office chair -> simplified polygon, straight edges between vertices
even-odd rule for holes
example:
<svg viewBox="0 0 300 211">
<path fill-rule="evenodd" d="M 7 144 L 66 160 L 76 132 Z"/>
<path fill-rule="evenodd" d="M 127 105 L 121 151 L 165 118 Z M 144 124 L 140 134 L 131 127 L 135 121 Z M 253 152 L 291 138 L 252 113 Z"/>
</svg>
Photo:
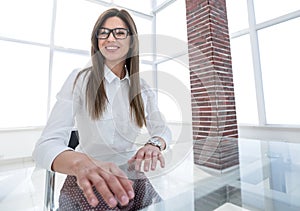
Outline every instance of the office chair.
<svg viewBox="0 0 300 211">
<path fill-rule="evenodd" d="M 47 170 L 46 173 L 45 190 L 44 207 L 44 211 L 54 211 L 55 207 L 54 203 L 54 199 L 55 181 L 55 172 Z M 69 142 L 68 147 L 72 147 L 70 148 L 75 149 L 79 143 L 79 140 L 78 131 L 72 131 L 71 134 Z"/>
</svg>

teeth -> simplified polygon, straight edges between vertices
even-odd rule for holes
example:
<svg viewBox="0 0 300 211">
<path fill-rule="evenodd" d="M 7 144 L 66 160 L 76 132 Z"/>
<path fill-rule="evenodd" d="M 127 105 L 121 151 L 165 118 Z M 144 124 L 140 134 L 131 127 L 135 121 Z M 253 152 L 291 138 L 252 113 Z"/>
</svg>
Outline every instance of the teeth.
<svg viewBox="0 0 300 211">
<path fill-rule="evenodd" d="M 119 47 L 111 46 L 107 46 L 106 49 L 111 50 L 115 50 Z"/>
</svg>

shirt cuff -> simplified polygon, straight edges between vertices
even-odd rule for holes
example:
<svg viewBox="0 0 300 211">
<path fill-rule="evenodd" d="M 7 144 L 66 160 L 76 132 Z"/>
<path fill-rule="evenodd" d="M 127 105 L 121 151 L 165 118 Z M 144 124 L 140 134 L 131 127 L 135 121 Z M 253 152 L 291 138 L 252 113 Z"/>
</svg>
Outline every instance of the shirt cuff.
<svg viewBox="0 0 300 211">
<path fill-rule="evenodd" d="M 53 171 L 52 168 L 52 164 L 55 158 L 61 153 L 65 151 L 73 151 L 75 150 L 69 147 L 64 146 L 66 145 L 55 145 L 57 146 L 52 146 L 51 150 L 47 151 L 47 153 L 39 156 L 43 156 L 42 162 L 41 163 L 41 167 L 46 168 L 48 170 Z"/>
</svg>

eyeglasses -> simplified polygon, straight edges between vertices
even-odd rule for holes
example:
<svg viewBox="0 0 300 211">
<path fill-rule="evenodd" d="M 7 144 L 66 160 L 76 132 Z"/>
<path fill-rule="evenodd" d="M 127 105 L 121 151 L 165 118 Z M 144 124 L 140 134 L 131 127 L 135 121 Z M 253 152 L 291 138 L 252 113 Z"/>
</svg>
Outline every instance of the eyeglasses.
<svg viewBox="0 0 300 211">
<path fill-rule="evenodd" d="M 96 34 L 96 37 L 99 39 L 107 39 L 110 35 L 111 31 L 112 32 L 115 39 L 126 39 L 129 33 L 129 29 L 121 28 L 116 28 L 112 29 L 104 28 L 103 27 L 99 29 L 98 30 Z"/>
</svg>

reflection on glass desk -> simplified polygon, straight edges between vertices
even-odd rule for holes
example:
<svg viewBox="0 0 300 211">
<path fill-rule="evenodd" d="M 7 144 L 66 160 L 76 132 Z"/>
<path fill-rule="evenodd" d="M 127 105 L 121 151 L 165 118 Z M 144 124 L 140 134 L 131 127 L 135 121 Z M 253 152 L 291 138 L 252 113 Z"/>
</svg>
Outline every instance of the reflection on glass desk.
<svg viewBox="0 0 300 211">
<path fill-rule="evenodd" d="M 240 139 L 239 142 L 239 166 L 226 172 L 220 173 L 199 167 L 195 168 L 204 173 L 201 175 L 210 175 L 204 177 L 198 176 L 194 171 L 194 179 L 192 183 L 187 182 L 183 191 L 178 191 L 178 194 L 174 193 L 172 197 L 166 197 L 164 201 L 159 204 L 153 205 L 146 210 L 202 210 L 235 210 L 230 208 L 225 209 L 224 207 L 238 208 L 237 210 L 261 210 L 300 211 L 300 143 L 294 143 Z M 181 179 L 175 180 L 173 176 L 173 183 L 180 185 Z"/>
<path fill-rule="evenodd" d="M 300 143 L 291 143 L 275 141 L 265 141 L 245 139 L 239 139 L 238 143 L 239 153 L 239 165 L 232 168 L 221 173 L 210 169 L 195 165 L 193 161 L 193 147 L 191 142 L 181 142 L 176 144 L 169 150 L 165 153 L 166 167 L 146 174 L 155 189 L 163 199 L 161 203 L 154 204 L 144 209 L 150 211 L 160 211 L 164 210 L 169 211 L 207 211 L 211 210 L 222 211 L 243 210 L 300 211 Z M 114 160 L 126 161 L 132 153 L 116 154 Z M 56 186 L 55 190 L 56 196 L 55 209 L 58 205 L 57 198 L 59 194 L 60 187 Z"/>
</svg>

